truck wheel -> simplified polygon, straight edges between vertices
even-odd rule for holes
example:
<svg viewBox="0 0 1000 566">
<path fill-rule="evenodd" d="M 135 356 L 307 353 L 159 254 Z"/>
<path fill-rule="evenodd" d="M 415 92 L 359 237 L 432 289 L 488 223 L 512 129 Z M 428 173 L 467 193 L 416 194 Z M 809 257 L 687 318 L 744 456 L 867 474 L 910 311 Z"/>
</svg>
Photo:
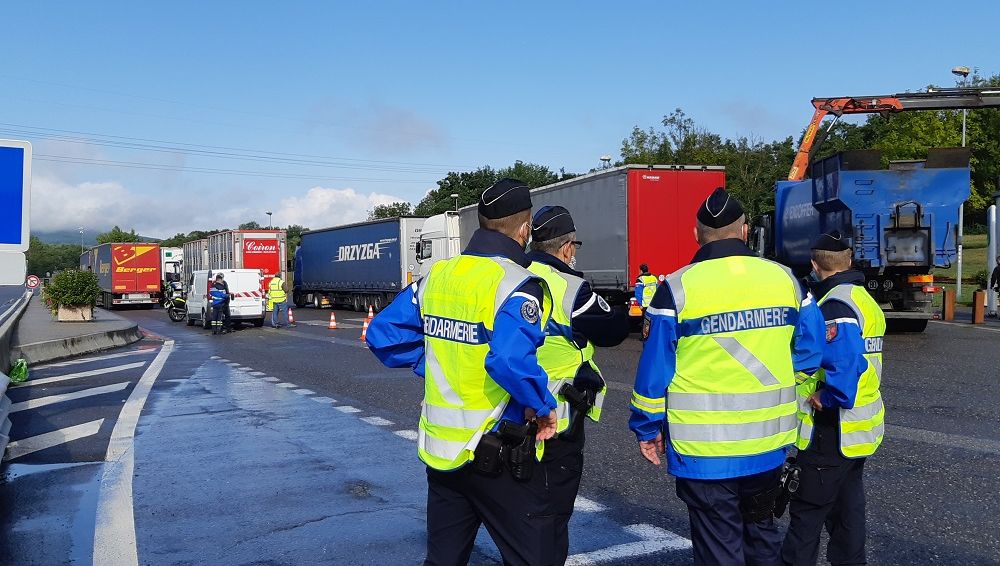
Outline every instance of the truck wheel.
<svg viewBox="0 0 1000 566">
<path fill-rule="evenodd" d="M 361 297 L 357 295 L 353 296 L 352 309 L 355 312 L 359 312 L 362 310 L 361 301 Z"/>
<path fill-rule="evenodd" d="M 313 305 L 315 309 L 321 309 L 322 307 L 322 296 L 318 293 L 314 293 L 313 296 Z"/>
<path fill-rule="evenodd" d="M 186 315 L 186 325 L 189 326 L 194 326 L 195 322 L 195 319 L 194 319 L 188 315 Z"/>
<path fill-rule="evenodd" d="M 305 301 L 304 294 L 296 292 L 293 292 L 293 302 L 297 308 L 303 308 L 305 305 Z"/>
<path fill-rule="evenodd" d="M 209 330 L 211 327 L 211 322 L 207 317 L 206 313 L 203 309 L 202 314 L 202 326 L 205 330 Z"/>
</svg>

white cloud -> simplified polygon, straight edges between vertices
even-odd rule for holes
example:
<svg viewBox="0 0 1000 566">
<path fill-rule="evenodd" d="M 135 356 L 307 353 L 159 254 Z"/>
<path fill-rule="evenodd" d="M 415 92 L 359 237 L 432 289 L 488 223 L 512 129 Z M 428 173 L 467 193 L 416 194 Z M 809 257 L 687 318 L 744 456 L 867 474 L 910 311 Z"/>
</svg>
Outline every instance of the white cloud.
<svg viewBox="0 0 1000 566">
<path fill-rule="evenodd" d="M 304 195 L 286 198 L 281 201 L 281 207 L 275 211 L 274 222 L 283 225 L 298 224 L 314 229 L 322 228 L 364 220 L 367 216 L 367 211 L 377 205 L 408 200 L 403 198 L 381 193 L 361 193 L 351 188 L 341 189 L 321 187 L 317 186 L 309 189 Z"/>
</svg>

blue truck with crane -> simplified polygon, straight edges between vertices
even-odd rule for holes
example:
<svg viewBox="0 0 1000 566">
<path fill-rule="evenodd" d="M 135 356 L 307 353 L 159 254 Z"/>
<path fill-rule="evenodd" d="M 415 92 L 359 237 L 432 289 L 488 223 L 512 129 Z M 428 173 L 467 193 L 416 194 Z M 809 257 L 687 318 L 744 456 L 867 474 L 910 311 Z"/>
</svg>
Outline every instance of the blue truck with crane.
<svg viewBox="0 0 1000 566">
<path fill-rule="evenodd" d="M 838 230 L 846 236 L 854 251 L 855 267 L 865 274 L 867 289 L 885 311 L 891 330 L 921 332 L 932 317 L 932 296 L 942 289 L 934 283 L 933 269 L 950 267 L 958 260 L 961 241 L 960 218 L 962 205 L 970 194 L 969 151 L 965 148 L 929 149 L 925 160 L 891 162 L 884 168 L 880 151 L 870 150 L 844 152 L 813 163 L 820 123 L 830 113 L 838 119 L 844 114 L 889 113 L 911 110 L 944 110 L 1000 107 L 1000 89 L 962 88 L 879 96 L 813 99 L 815 114 L 805 133 L 788 178 L 775 184 L 775 212 L 763 215 L 755 224 L 750 243 L 759 253 L 791 267 L 801 277 L 809 276 L 810 245 L 823 231 Z"/>
</svg>

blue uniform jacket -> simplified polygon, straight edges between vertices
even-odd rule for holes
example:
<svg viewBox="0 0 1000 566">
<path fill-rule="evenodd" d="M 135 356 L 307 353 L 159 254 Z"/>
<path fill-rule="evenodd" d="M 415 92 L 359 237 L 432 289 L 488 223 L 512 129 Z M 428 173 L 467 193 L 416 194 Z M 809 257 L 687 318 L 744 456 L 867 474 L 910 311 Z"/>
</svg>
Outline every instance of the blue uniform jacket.
<svg viewBox="0 0 1000 566">
<path fill-rule="evenodd" d="M 639 304 L 642 305 L 643 299 L 644 284 L 640 281 L 639 277 L 643 276 L 648 274 L 644 273 L 637 277 L 634 290 L 634 296 Z"/>
<path fill-rule="evenodd" d="M 784 448 L 757 455 L 734 457 L 692 457 L 677 454 L 670 443 L 665 425 L 665 413 L 650 413 L 631 407 L 630 427 L 640 441 L 651 440 L 662 433 L 665 441 L 668 472 L 674 476 L 695 479 L 726 479 L 750 475 L 774 469 L 784 462 L 788 450 Z M 635 387 L 635 394 L 654 399 L 663 398 L 676 370 L 677 322 L 674 299 L 668 285 L 661 285 L 654 296 L 644 322 L 648 327 L 648 336 L 640 358 Z M 812 375 L 820 366 L 823 351 L 824 329 L 822 316 L 811 295 L 803 288 L 803 298 L 792 345 L 793 369 Z M 729 239 L 709 243 L 701 247 L 694 257 L 691 263 L 739 255 L 754 256 L 741 240 Z"/>
<path fill-rule="evenodd" d="M 527 300 L 541 304 L 543 290 L 537 280 L 531 279 L 523 285 L 503 303 L 496 317 L 485 364 L 489 376 L 511 395 L 511 399 L 501 419 L 524 423 L 524 408 L 533 408 L 538 416 L 545 416 L 556 407 L 556 401 L 547 388 L 548 377 L 538 364 L 536 350 L 543 344 L 545 336 L 540 321 L 530 322 L 522 315 L 522 306 Z M 389 367 L 408 367 L 421 377 L 425 376 L 423 323 L 416 297 L 418 281 L 399 294 L 392 303 L 376 316 L 369 327 L 366 338 L 368 347 L 382 363 Z M 514 240 L 500 233 L 481 229 L 475 232 L 463 254 L 487 257 L 506 257 L 526 268 L 530 263 L 521 247 Z"/>
<path fill-rule="evenodd" d="M 228 294 L 226 290 L 220 286 L 221 287 L 213 287 L 210 292 L 211 300 L 213 306 L 220 306 L 224 304 L 227 300 Z"/>
</svg>

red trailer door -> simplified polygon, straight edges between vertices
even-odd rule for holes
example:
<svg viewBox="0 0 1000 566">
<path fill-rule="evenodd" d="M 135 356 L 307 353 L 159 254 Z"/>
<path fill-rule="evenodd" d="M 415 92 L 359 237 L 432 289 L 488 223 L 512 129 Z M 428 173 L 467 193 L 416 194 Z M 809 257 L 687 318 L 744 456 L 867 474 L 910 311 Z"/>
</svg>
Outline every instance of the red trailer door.
<svg viewBox="0 0 1000 566">
<path fill-rule="evenodd" d="M 112 259 L 112 292 L 116 294 L 157 293 L 160 289 L 160 257 L 158 245 L 127 244 L 114 244 L 111 251 Z"/>
<path fill-rule="evenodd" d="M 715 188 L 725 186 L 725 171 L 721 167 L 705 170 L 698 169 L 670 170 L 629 170 L 628 175 L 628 231 L 629 251 L 628 262 L 630 277 L 639 275 L 639 265 L 646 263 L 654 275 L 669 274 L 689 263 L 698 248 L 694 235 L 697 208 Z"/>
</svg>

